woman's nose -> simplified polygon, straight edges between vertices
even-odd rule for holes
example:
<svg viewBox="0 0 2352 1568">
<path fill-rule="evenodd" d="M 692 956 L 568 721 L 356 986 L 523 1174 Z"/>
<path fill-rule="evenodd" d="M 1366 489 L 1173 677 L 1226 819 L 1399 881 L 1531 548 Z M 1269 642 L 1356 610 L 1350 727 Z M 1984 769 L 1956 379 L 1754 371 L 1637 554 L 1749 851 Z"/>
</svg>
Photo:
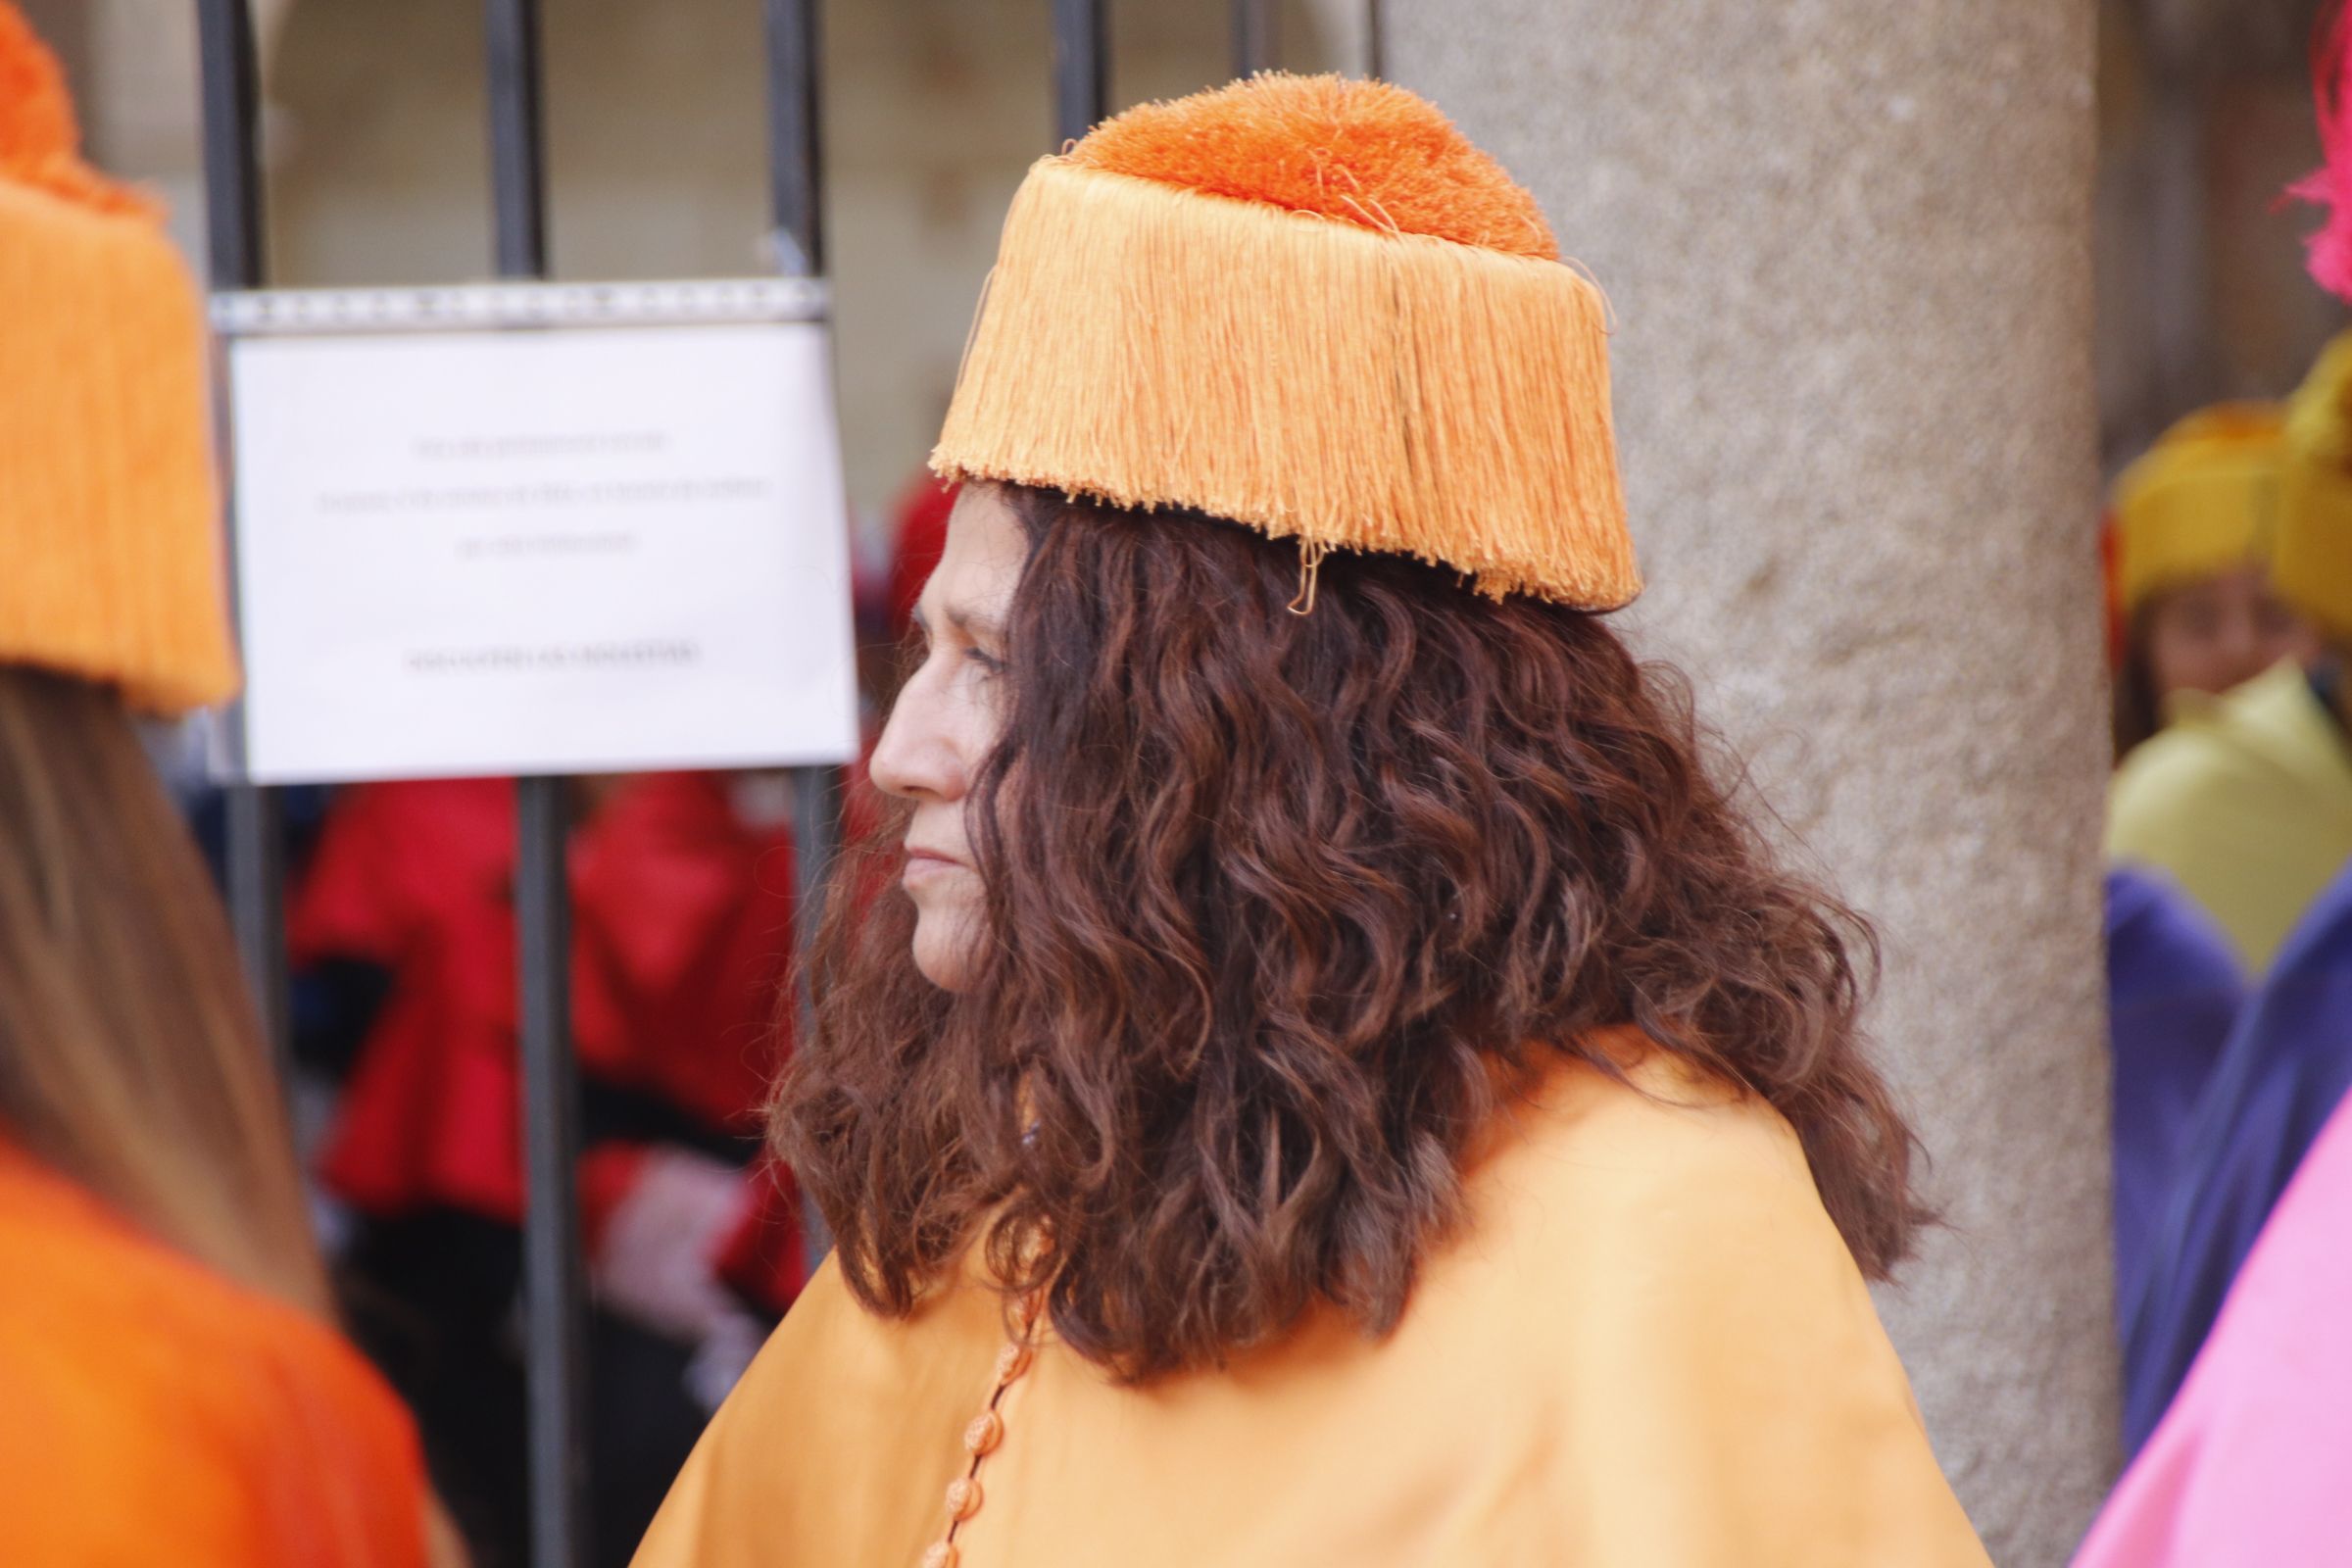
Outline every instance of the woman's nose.
<svg viewBox="0 0 2352 1568">
<path fill-rule="evenodd" d="M 902 689 L 869 760 L 869 775 L 877 788 L 894 797 L 917 801 L 950 801 L 961 794 L 962 769 L 952 741 L 929 666 L 924 667 Z"/>
<path fill-rule="evenodd" d="M 2249 674 L 2258 673 L 2263 654 L 2263 642 L 2260 629 L 2251 614 L 2238 614 L 2227 618 L 2219 634 L 2219 644 L 2225 658 L 2232 668 Z"/>
</svg>

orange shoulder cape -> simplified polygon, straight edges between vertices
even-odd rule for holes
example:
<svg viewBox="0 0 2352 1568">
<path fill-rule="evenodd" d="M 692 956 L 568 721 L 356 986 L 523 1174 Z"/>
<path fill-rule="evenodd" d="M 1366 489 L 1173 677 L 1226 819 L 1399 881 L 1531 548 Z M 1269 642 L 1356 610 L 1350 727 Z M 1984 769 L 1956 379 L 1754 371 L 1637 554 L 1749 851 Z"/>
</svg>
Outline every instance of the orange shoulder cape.
<svg viewBox="0 0 2352 1568">
<path fill-rule="evenodd" d="M 419 1568 L 424 1561 L 424 1482 L 414 1428 L 404 1408 L 361 1357 L 325 1326 L 290 1306 L 234 1286 L 131 1229 L 89 1196 L 2 1143 L 0 1150 L 0 1564 L 172 1565 L 176 1568 Z"/>
<path fill-rule="evenodd" d="M 1937 1468 L 1900 1365 L 1788 1126 L 1765 1104 L 1692 1082 L 1653 1056 L 1622 1083 L 1582 1065 L 1562 1067 L 1522 1106 L 1468 1182 L 1472 1219 L 1461 1238 L 1433 1256 L 1401 1325 L 1378 1343 L 1328 1316 L 1224 1370 L 1125 1390 L 1050 1339 L 1004 1383 L 974 1469 L 965 1437 L 1002 1380 L 1003 1316 L 992 1292 L 953 1290 L 911 1321 L 881 1321 L 858 1307 L 828 1264 L 722 1408 L 641 1547 L 636 1568 L 770 1568 L 808 1563 L 1059 1568 L 1113 1562 L 1132 1568 L 1286 1568 L 1333 1561 L 1372 1568 L 1551 1562 L 1620 1568 L 1985 1568 L 1987 1559 Z"/>
</svg>

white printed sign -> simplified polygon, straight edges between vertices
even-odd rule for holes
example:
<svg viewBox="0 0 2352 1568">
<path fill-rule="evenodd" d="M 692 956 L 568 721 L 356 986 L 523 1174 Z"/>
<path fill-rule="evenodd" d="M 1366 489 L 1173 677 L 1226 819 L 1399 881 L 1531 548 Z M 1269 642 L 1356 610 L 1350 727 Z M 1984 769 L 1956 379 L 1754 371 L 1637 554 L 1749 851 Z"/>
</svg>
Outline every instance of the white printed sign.
<svg viewBox="0 0 2352 1568">
<path fill-rule="evenodd" d="M 809 321 L 236 338 L 229 351 L 239 619 L 248 683 L 243 711 L 245 775 L 262 783 L 841 762 L 855 755 L 857 727 L 848 535 L 823 326 Z"/>
</svg>

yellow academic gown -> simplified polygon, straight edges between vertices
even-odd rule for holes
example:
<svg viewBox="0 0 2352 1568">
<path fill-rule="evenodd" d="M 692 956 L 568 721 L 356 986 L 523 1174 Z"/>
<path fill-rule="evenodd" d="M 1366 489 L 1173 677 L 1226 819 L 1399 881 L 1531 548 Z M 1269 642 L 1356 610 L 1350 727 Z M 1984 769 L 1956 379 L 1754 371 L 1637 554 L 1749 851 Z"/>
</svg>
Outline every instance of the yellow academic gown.
<svg viewBox="0 0 2352 1568">
<path fill-rule="evenodd" d="M 2154 865 L 2173 876 L 2227 933 L 2239 956 L 2257 976 L 2267 968 L 2303 912 L 2352 855 L 2352 744 L 2313 691 L 2302 668 L 2286 661 L 2217 700 L 2187 701 L 2166 729 L 2132 752 L 2116 773 L 2110 791 L 2107 853 L 2115 861 Z"/>
<path fill-rule="evenodd" d="M 640 1547 L 635 1568 L 912 1568 L 931 1553 L 961 1568 L 1419 1568 L 1558 1564 L 1590 1568 L 1984 1568 L 1988 1561 L 1934 1460 L 1904 1375 L 1787 1123 L 1764 1103 L 1702 1087 L 1662 1054 L 1633 1070 L 1647 1096 L 1579 1064 L 1556 1069 L 1471 1171 L 1467 1229 L 1431 1258 L 1399 1328 L 1374 1343 L 1329 1313 L 1229 1369 L 1125 1390 L 1049 1337 L 1022 1365 L 994 1294 L 970 1284 L 952 1289 L 912 1321 L 885 1321 L 858 1307 L 828 1263 L 713 1420 Z M 975 1480 L 949 1553 L 949 1483 Z M 996 1428 L 967 1431 L 994 1402 Z"/>
</svg>

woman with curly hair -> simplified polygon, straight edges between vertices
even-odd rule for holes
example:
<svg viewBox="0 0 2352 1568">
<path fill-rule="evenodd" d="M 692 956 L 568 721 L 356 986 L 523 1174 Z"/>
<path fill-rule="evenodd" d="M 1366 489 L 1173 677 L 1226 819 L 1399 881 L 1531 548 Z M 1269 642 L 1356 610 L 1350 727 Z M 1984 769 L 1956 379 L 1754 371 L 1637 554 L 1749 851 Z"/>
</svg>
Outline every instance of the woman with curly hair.
<svg viewBox="0 0 2352 1568">
<path fill-rule="evenodd" d="M 1601 617 L 1638 588 L 1618 497 L 1598 290 L 1561 263 L 1534 202 L 1420 99 L 1385 85 L 1263 76 L 1220 92 L 1129 113 L 1034 170 L 1016 200 L 934 466 L 964 485 L 917 614 L 926 645 L 871 762 L 897 813 L 863 864 L 847 865 L 813 962 L 820 1020 L 777 1095 L 773 1136 L 832 1225 L 838 1249 L 706 1435 L 638 1556 L 643 1568 L 784 1564 L 1983 1564 L 1868 1298 L 1924 1218 L 1908 1178 L 1913 1140 L 1865 1052 L 1856 1020 L 1873 945 L 1854 914 L 1785 870 L 1703 757 L 1685 690 L 1635 660 Z"/>
</svg>

